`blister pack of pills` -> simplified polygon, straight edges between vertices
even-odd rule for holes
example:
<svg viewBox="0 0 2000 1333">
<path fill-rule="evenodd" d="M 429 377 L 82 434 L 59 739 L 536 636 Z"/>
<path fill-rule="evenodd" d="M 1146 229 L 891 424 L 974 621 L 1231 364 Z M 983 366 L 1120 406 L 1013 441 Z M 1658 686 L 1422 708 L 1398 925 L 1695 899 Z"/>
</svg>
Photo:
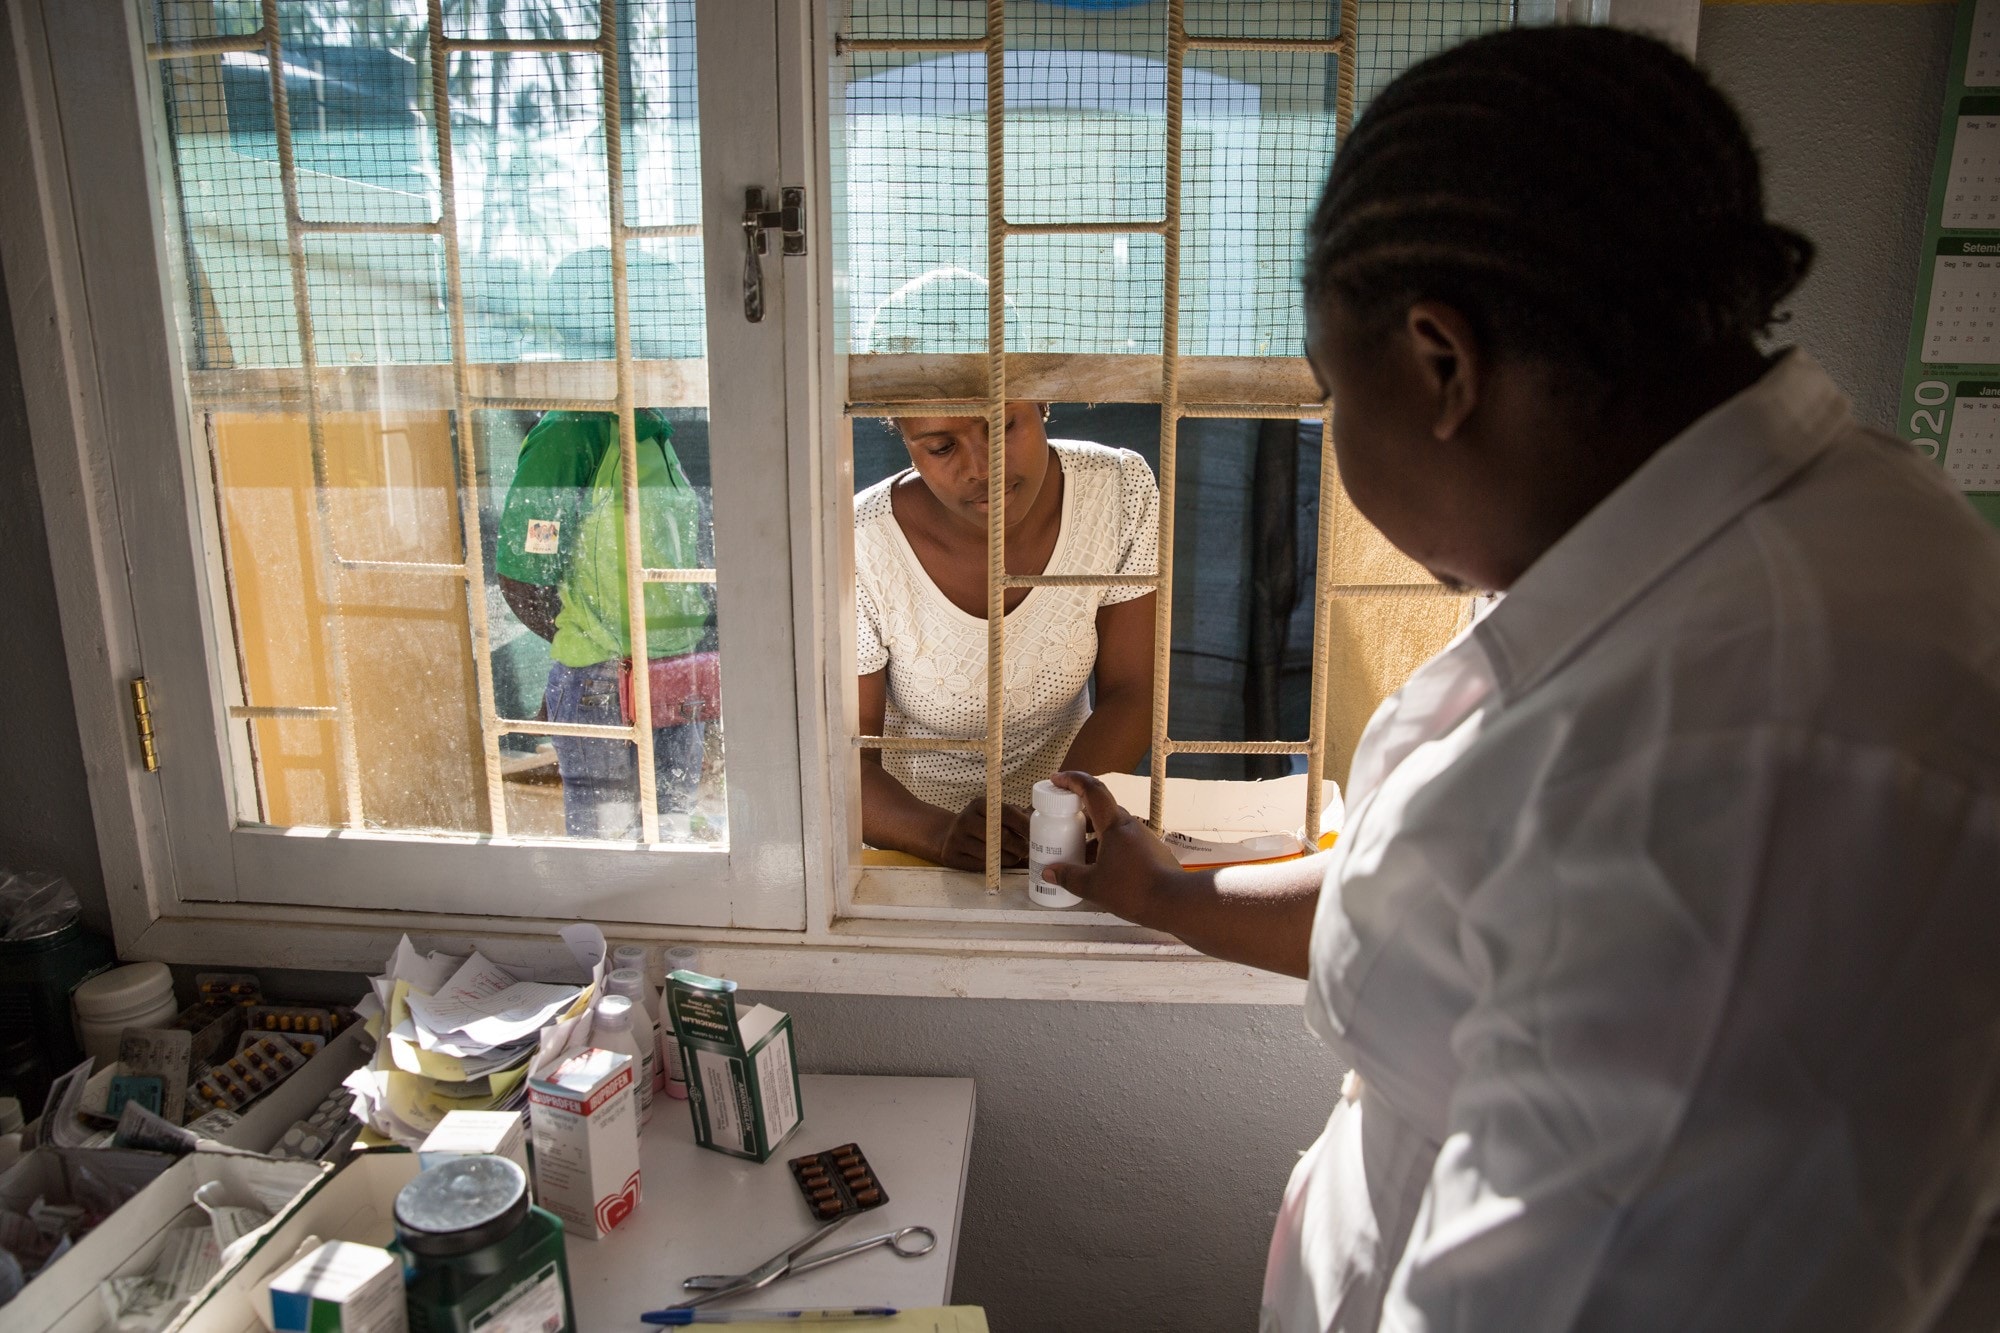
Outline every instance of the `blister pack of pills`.
<svg viewBox="0 0 2000 1333">
<path fill-rule="evenodd" d="M 246 1006 L 260 1004 L 263 998 L 260 979 L 253 974 L 238 972 L 204 972 L 196 974 L 196 989 L 201 1002 L 215 1002 Z"/>
<path fill-rule="evenodd" d="M 879 1207 L 888 1202 L 888 1196 L 857 1144 L 851 1144 L 793 1159 L 788 1162 L 813 1214 L 823 1220 Z"/>
</svg>

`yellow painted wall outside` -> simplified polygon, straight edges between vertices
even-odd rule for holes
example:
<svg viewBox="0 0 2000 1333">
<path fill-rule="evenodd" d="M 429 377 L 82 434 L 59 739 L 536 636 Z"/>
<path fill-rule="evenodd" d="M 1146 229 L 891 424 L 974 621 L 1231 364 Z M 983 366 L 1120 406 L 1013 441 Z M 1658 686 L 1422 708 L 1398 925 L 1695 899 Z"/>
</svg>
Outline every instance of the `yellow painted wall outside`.
<svg viewBox="0 0 2000 1333">
<path fill-rule="evenodd" d="M 350 572 L 338 575 L 338 616 L 346 640 L 365 821 L 369 827 L 482 831 L 488 828 L 464 581 L 452 575 Z M 222 414 L 213 417 L 215 465 L 247 699 L 252 705 L 333 706 L 336 702 L 327 649 L 327 592 L 313 540 L 312 479 L 307 429 L 300 415 Z M 444 412 L 331 415 L 324 430 L 335 549 L 350 559 L 457 562 L 462 556 L 449 419 Z M 278 825 L 328 825 L 343 822 L 333 724 L 315 720 L 260 720 L 252 724 L 266 821 Z"/>
<path fill-rule="evenodd" d="M 1355 749 L 1366 723 L 1382 699 L 1400 687 L 1415 668 L 1444 647 L 1465 621 L 1467 601 L 1451 597 L 1402 596 L 1335 599 L 1330 608 L 1328 680 L 1323 721 L 1326 739 L 1325 775 L 1345 785 Z M 1344 490 L 1338 488 L 1334 521 L 1333 580 L 1335 584 L 1427 584 L 1433 581 L 1423 568 L 1399 552 L 1355 509 Z"/>
</svg>

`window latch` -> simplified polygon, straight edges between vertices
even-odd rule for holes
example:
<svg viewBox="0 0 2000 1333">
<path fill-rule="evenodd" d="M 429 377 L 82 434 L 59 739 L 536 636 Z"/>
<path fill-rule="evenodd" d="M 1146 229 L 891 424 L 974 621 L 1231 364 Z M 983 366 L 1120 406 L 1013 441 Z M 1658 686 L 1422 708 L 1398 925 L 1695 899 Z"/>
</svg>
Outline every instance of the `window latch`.
<svg viewBox="0 0 2000 1333">
<path fill-rule="evenodd" d="M 779 192 L 779 209 L 768 210 L 766 191 L 753 186 L 745 191 L 745 211 L 742 218 L 746 247 L 743 281 L 744 314 L 747 321 L 754 323 L 763 321 L 765 308 L 761 259 L 768 253 L 768 232 L 775 230 L 781 233 L 781 255 L 794 256 L 807 254 L 805 223 L 805 190 L 801 187 L 783 187 Z"/>
</svg>

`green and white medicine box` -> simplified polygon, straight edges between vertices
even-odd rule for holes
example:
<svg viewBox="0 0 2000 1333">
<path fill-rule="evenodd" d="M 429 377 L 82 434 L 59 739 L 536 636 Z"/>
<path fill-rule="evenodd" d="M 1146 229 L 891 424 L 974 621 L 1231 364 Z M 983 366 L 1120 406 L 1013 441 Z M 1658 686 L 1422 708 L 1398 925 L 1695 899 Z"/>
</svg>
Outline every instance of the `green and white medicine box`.
<svg viewBox="0 0 2000 1333">
<path fill-rule="evenodd" d="M 802 1119 L 791 1017 L 762 1003 L 746 1008 L 735 1003 L 736 982 L 682 970 L 670 974 L 664 996 L 686 1073 L 690 1112 L 698 1145 L 760 1162 L 768 1160 Z"/>
</svg>

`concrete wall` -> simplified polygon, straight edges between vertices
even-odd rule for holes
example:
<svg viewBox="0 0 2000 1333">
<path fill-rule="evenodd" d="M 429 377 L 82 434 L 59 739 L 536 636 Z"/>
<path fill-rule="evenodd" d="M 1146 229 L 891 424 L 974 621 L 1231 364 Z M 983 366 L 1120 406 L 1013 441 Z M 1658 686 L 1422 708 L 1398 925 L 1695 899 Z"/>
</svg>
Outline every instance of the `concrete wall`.
<svg viewBox="0 0 2000 1333">
<path fill-rule="evenodd" d="M 1808 235 L 1820 251 L 1813 269 L 1793 302 L 1794 320 L 1778 332 L 1778 342 L 1805 345 L 1854 398 L 1858 416 L 1887 428 L 1893 419 L 1910 332 L 1916 275 L 1956 8 L 1950 4 L 1709 5 L 1702 13 L 1697 59 L 1743 112 L 1764 161 L 1769 212 Z"/>
<path fill-rule="evenodd" d="M 996 1329 L 1251 1327 L 1264 1245 L 1283 1178 L 1329 1106 L 1339 1070 L 1287 1009 L 875 999 L 790 995 L 773 998 L 797 1014 L 803 1058 L 811 1070 L 968 1074 L 980 1080 L 980 1106 L 957 1295 L 988 1305 Z M 1785 339 L 1808 345 L 1855 395 L 1862 415 L 1884 422 L 1892 409 L 1909 326 L 1914 267 L 1951 25 L 1950 6 L 1712 8 L 1704 11 L 1700 57 L 1744 110 L 1764 151 L 1774 212 L 1814 237 L 1822 254 Z M 0 643 L 0 862 L 60 867 L 102 902 L 87 796 L 69 703 L 37 495 L 20 422 L 18 375 L 10 344 L 0 348 L 0 570 L 10 616 Z M 355 979 L 322 976 L 305 980 L 351 994 Z"/>
</svg>

